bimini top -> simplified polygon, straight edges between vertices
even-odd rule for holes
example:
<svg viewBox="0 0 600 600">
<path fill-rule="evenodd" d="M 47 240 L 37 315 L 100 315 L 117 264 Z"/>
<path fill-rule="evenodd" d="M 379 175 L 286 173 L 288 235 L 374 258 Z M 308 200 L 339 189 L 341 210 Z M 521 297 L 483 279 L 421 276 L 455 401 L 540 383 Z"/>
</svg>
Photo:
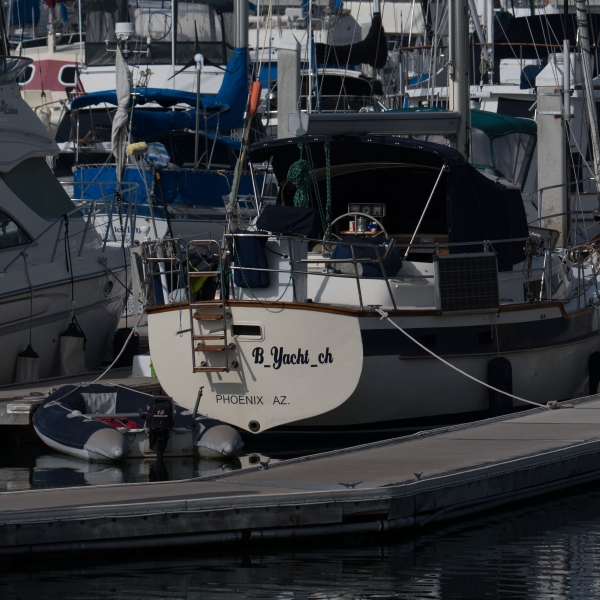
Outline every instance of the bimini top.
<svg viewBox="0 0 600 600">
<path fill-rule="evenodd" d="M 386 205 L 385 227 L 391 235 L 403 236 L 412 234 L 424 213 L 418 233 L 447 236 L 449 243 L 502 240 L 529 237 L 528 226 L 520 192 L 490 180 L 467 162 L 462 155 L 450 147 L 404 138 L 377 136 L 308 136 L 304 138 L 284 139 L 257 143 L 250 148 L 249 157 L 252 162 L 271 161 L 280 187 L 278 203 L 293 205 L 296 187 L 288 177 L 290 166 L 301 158 L 309 162 L 317 182 L 318 194 L 312 189 L 311 200 L 314 205 L 320 200 L 325 211 L 328 171 L 330 174 L 332 219 L 347 212 L 349 204 L 380 202 Z M 512 270 L 512 266 L 524 260 L 523 241 L 494 245 L 500 270 Z M 482 250 L 481 245 L 453 247 L 453 252 L 477 252 Z M 444 171 L 427 210 L 423 212 L 443 166 Z M 327 168 L 327 153 L 331 164 Z"/>
</svg>

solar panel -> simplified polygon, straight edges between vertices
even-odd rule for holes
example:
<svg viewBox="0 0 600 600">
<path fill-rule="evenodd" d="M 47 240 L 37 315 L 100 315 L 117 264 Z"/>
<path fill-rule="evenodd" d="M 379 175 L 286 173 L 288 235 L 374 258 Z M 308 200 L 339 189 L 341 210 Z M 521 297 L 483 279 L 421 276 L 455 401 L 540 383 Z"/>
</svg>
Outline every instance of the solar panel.
<svg viewBox="0 0 600 600">
<path fill-rule="evenodd" d="M 442 313 L 493 312 L 499 310 L 498 273 L 496 253 L 484 253 L 440 255 L 434 257 L 435 270 L 436 308 Z"/>
</svg>

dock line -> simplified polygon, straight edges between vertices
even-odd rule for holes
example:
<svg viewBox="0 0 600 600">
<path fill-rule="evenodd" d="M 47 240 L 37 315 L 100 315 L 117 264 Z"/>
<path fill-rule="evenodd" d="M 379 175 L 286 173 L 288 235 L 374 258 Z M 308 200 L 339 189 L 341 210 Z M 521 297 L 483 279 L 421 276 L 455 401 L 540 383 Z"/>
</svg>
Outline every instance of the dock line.
<svg viewBox="0 0 600 600">
<path fill-rule="evenodd" d="M 480 384 L 487 388 L 517 400 L 547 410 L 551 410 L 562 407 L 557 401 L 550 401 L 546 404 L 542 404 L 519 397 L 492 386 L 474 377 L 458 368 L 434 353 L 434 352 L 419 342 L 401 327 L 391 320 L 387 312 L 377 308 L 376 312 L 381 316 L 381 320 L 386 320 L 418 346 L 432 356 L 447 366 L 475 382 Z M 574 405 L 563 405 L 564 408 L 572 408 Z"/>
<path fill-rule="evenodd" d="M 140 314 L 137 322 L 132 329 L 132 330 L 122 346 L 121 350 L 117 356 L 109 366 L 100 374 L 98 378 L 93 381 L 92 384 L 97 383 L 101 379 L 110 371 L 120 358 L 127 346 L 133 334 L 137 332 L 137 328 L 141 321 L 146 309 L 144 308 Z"/>
</svg>

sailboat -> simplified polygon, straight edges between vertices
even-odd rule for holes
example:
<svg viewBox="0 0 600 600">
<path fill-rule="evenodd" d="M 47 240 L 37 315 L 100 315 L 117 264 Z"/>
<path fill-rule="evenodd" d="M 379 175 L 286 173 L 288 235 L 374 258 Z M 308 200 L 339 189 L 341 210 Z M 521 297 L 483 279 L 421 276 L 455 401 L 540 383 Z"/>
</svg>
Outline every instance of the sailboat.
<svg viewBox="0 0 600 600">
<path fill-rule="evenodd" d="M 222 247 L 218 241 L 190 241 L 187 256 L 200 252 L 217 262 L 216 269 L 187 270 L 188 259 L 174 261 L 173 287 L 186 287 L 187 302 L 147 307 L 150 348 L 154 366 L 165 390 L 184 406 L 192 405 L 197 387 L 204 386 L 205 412 L 250 433 L 301 431 L 352 432 L 437 424 L 508 411 L 534 403 L 565 399 L 596 390 L 600 378 L 594 367 L 599 334 L 596 252 L 592 247 L 572 253 L 556 250 L 557 237 L 551 229 L 529 229 L 520 191 L 484 174 L 468 163 L 469 89 L 464 0 L 452 2 L 454 28 L 451 48 L 450 111 L 437 117 L 415 113 L 409 119 L 397 114 L 290 115 L 291 130 L 305 129 L 299 137 L 257 143 L 248 149 L 249 161 L 271 161 L 279 188 L 275 206 L 256 196 L 259 218 L 247 223 L 237 215 L 234 197 L 230 205 L 230 224 Z M 406 133 L 407 122 L 413 132 L 451 129 L 454 148 L 390 134 Z M 216 281 L 212 296 L 193 293 L 192 283 L 200 279 Z"/>
</svg>

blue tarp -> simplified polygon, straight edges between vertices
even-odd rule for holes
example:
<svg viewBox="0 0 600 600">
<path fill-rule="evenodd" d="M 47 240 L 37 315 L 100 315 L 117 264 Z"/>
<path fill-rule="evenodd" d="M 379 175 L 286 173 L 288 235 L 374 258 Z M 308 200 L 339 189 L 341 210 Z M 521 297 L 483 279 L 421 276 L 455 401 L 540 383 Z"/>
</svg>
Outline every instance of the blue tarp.
<svg viewBox="0 0 600 600">
<path fill-rule="evenodd" d="M 131 91 L 134 98 L 135 105 L 143 105 L 147 103 L 156 103 L 165 108 L 171 107 L 180 104 L 186 104 L 192 107 L 196 107 L 196 94 L 191 92 L 156 88 L 135 88 Z M 105 103 L 111 104 L 116 106 L 118 102 L 117 99 L 116 90 L 106 90 L 87 94 L 74 99 L 71 104 L 72 110 Z M 200 98 L 202 108 L 206 110 L 223 110 L 224 108 L 221 102 L 211 95 L 201 94 Z"/>
<path fill-rule="evenodd" d="M 232 172 L 198 171 L 194 172 L 190 170 L 172 171 L 162 170 L 160 176 L 165 201 L 169 204 L 179 203 L 197 206 L 224 207 L 222 197 L 229 194 L 233 176 Z M 99 186 L 99 182 L 116 182 L 116 172 L 115 167 L 90 167 L 88 168 L 77 168 L 74 172 L 74 197 L 89 200 L 94 200 L 114 192 L 117 184 Z M 138 183 L 138 204 L 147 204 L 147 194 L 141 171 L 136 167 L 127 167 L 123 174 L 123 181 Z M 245 173 L 241 178 L 239 189 L 239 195 L 245 195 L 253 193 L 251 176 Z M 150 171 L 145 171 L 147 187 L 152 191 L 152 177 Z M 258 186 L 262 185 L 262 176 L 257 176 Z M 156 188 L 156 196 L 160 199 L 160 192 Z"/>
</svg>

